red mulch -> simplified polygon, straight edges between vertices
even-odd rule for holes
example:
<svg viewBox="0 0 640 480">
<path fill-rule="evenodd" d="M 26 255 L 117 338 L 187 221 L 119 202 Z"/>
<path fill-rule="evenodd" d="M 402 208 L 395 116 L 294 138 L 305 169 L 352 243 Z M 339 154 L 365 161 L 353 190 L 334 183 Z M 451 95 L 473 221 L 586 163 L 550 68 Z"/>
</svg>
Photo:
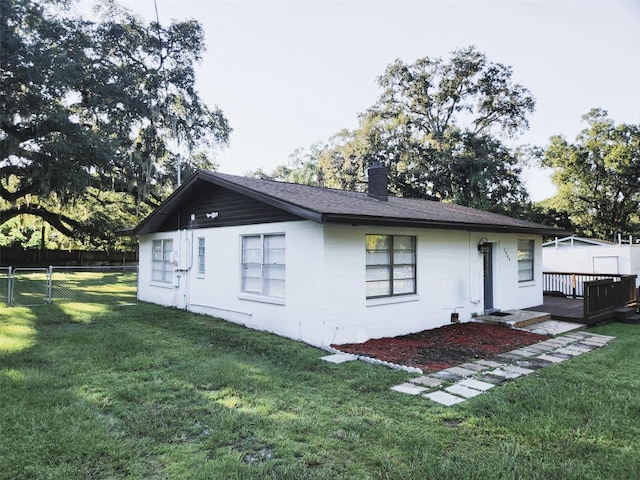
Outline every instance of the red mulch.
<svg viewBox="0 0 640 480">
<path fill-rule="evenodd" d="M 373 339 L 357 344 L 331 345 L 342 352 L 371 357 L 385 361 L 419 368 L 425 372 L 433 372 L 478 359 L 489 358 L 495 355 L 545 340 L 546 336 L 498 325 L 475 323 L 461 323 L 443 326 L 439 328 L 402 336 Z"/>
</svg>

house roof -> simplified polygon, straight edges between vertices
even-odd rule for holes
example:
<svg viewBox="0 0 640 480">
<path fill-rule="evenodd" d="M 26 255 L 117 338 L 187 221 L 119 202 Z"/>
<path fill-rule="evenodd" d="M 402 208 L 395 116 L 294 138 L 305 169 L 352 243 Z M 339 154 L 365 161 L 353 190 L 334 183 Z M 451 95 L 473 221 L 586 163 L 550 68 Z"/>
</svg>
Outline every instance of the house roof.
<svg viewBox="0 0 640 480">
<path fill-rule="evenodd" d="M 452 229 L 490 232 L 523 233 L 549 235 L 566 235 L 570 233 L 552 227 L 458 205 L 428 200 L 400 198 L 389 196 L 387 201 L 375 199 L 364 193 L 259 179 L 199 170 L 180 187 L 159 207 L 133 230 L 135 234 L 153 233 L 167 217 L 189 201 L 191 197 L 190 192 L 195 185 L 204 182 L 231 190 L 303 218 L 319 223 L 332 223 Z"/>
</svg>

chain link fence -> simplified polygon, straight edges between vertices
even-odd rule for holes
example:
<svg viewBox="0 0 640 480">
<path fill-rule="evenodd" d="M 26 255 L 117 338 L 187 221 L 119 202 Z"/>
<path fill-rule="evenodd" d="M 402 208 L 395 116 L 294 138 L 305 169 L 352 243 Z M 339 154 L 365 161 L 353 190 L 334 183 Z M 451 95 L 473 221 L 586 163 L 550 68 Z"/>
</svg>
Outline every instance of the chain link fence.
<svg viewBox="0 0 640 480">
<path fill-rule="evenodd" d="M 126 304 L 135 302 L 137 289 L 137 266 L 91 267 L 75 267 L 51 266 L 47 268 L 22 268 L 0 267 L 0 303 L 10 306 L 33 306 L 54 303 L 74 302 L 81 303 Z"/>
<path fill-rule="evenodd" d="M 10 290 L 9 279 L 12 271 L 11 267 L 0 267 L 0 305 L 9 305 Z"/>
</svg>

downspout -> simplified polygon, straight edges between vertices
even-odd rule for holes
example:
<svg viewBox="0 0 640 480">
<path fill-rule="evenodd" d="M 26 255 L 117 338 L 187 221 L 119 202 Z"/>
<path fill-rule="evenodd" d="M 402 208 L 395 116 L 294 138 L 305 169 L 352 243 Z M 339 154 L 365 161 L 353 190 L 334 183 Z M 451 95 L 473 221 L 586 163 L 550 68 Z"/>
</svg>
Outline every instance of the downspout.
<svg viewBox="0 0 640 480">
<path fill-rule="evenodd" d="M 472 264 L 472 252 L 476 252 L 477 248 L 472 248 L 471 232 L 469 230 L 468 235 L 468 265 L 469 273 L 468 277 L 469 287 L 469 299 L 470 303 L 476 305 L 480 303 L 480 287 L 481 277 L 482 273 L 478 271 L 478 276 L 476 288 L 477 290 L 477 298 L 474 298 L 474 293 L 472 290 L 473 287 L 472 282 L 474 267 Z"/>
<path fill-rule="evenodd" d="M 178 229 L 178 264 L 176 270 L 177 275 L 176 296 L 176 306 L 180 305 L 181 301 L 184 301 L 183 309 L 188 310 L 189 301 L 190 279 L 190 271 L 192 266 L 193 252 L 192 244 L 193 240 L 192 224 L 194 217 L 192 213 L 191 219 L 187 221 L 185 229 Z M 179 226 L 182 219 L 178 218 Z"/>
</svg>

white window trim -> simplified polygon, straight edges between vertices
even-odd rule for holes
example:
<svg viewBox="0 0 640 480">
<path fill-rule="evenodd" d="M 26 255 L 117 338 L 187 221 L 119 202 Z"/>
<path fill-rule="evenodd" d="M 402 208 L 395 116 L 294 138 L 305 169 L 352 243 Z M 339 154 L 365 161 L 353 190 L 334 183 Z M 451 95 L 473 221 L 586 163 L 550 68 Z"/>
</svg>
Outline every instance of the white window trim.
<svg viewBox="0 0 640 480">
<path fill-rule="evenodd" d="M 278 305 L 285 305 L 286 303 L 285 298 L 273 297 L 264 296 L 264 295 L 253 294 L 245 292 L 242 292 L 238 294 L 237 298 L 241 300 L 245 300 L 263 303 Z"/>
<path fill-rule="evenodd" d="M 417 294 L 406 294 L 394 296 L 382 297 L 366 298 L 366 307 L 373 307 L 394 304 L 413 302 L 419 301 L 421 297 Z"/>
<path fill-rule="evenodd" d="M 535 268 L 536 250 L 535 246 L 536 244 L 534 239 L 521 238 L 517 240 L 516 250 L 516 257 L 520 250 L 519 246 L 519 242 L 524 241 L 528 242 L 531 247 L 531 278 L 523 280 L 519 280 L 520 272 L 520 262 L 521 261 L 517 260 L 517 264 L 518 286 L 527 286 L 535 284 L 535 276 L 536 270 Z"/>
<path fill-rule="evenodd" d="M 173 288 L 173 267 L 168 279 L 163 280 L 155 279 L 154 276 L 154 261 L 162 264 L 162 277 L 166 272 L 168 275 L 167 265 L 175 265 L 171 258 L 173 255 L 173 238 L 160 238 L 151 240 L 151 270 L 150 283 L 155 286 L 166 288 Z M 153 247 L 155 242 L 160 242 L 163 257 L 162 261 L 156 261 L 153 257 Z M 168 260 L 164 258 L 165 246 L 165 242 L 171 242 L 171 248 Z"/>
<path fill-rule="evenodd" d="M 196 257 L 197 259 L 196 278 L 205 278 L 206 270 L 206 242 L 205 237 L 197 237 L 197 243 L 196 247 L 197 249 L 197 253 Z M 201 262 L 200 264 L 200 243 L 201 239 L 203 243 L 203 253 L 202 257 L 203 263 L 202 267 L 204 270 L 200 271 Z"/>
<path fill-rule="evenodd" d="M 240 290 L 238 296 L 239 299 L 248 300 L 279 305 L 284 305 L 286 296 L 286 232 L 270 232 L 266 233 L 244 234 L 240 236 Z M 261 292 L 243 291 L 245 278 L 244 269 L 244 239 L 249 237 L 260 237 L 261 261 L 260 265 L 261 267 Z M 282 297 L 265 295 L 264 292 L 264 265 L 282 265 L 285 271 L 284 288 L 284 293 Z M 285 246 L 283 249 L 285 258 L 283 264 L 264 264 L 264 258 L 265 250 L 264 246 L 266 237 L 275 237 L 280 236 L 284 238 Z"/>
<path fill-rule="evenodd" d="M 365 291 L 365 297 L 368 302 L 375 300 L 383 300 L 402 298 L 408 297 L 411 302 L 411 297 L 417 295 L 418 281 L 418 276 L 417 267 L 418 263 L 417 259 L 418 243 L 418 237 L 415 235 L 389 234 L 365 234 L 365 240 L 368 235 L 375 235 L 386 236 L 391 238 L 390 268 L 391 278 L 389 279 L 391 291 L 393 292 L 393 267 L 400 264 L 394 263 L 393 254 L 394 237 L 408 237 L 413 239 L 413 251 L 414 257 L 412 266 L 414 270 L 413 285 L 414 292 L 404 293 L 392 293 L 388 295 L 372 296 L 367 296 Z M 398 302 L 392 302 L 394 303 L 401 303 L 402 299 Z M 367 269 L 368 265 L 365 265 L 365 270 Z M 365 243 L 365 252 L 367 251 Z M 365 285 L 368 283 L 365 279 Z"/>
</svg>

